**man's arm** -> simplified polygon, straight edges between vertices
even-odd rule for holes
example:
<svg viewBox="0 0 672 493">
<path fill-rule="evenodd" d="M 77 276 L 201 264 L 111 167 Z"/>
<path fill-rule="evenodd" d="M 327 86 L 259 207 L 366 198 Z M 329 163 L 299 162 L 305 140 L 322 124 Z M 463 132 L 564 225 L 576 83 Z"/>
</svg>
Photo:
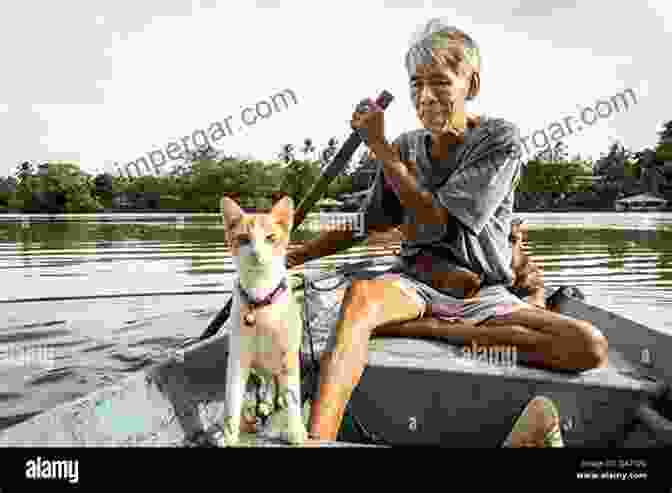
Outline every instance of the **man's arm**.
<svg viewBox="0 0 672 493">
<path fill-rule="evenodd" d="M 383 164 L 384 175 L 394 190 L 402 206 L 415 211 L 418 222 L 425 224 L 445 224 L 448 220 L 448 211 L 443 207 L 437 206 L 431 192 L 422 189 L 418 185 L 414 169 L 414 163 L 407 163 L 400 160 L 399 147 L 396 143 L 391 145 L 379 145 L 372 149 L 377 158 L 381 160 Z"/>
<path fill-rule="evenodd" d="M 522 289 L 527 291 L 527 298 L 530 303 L 542 308 L 545 308 L 545 296 L 543 272 L 543 268 L 532 260 L 529 255 L 523 251 L 523 245 L 526 240 L 527 232 L 525 225 L 512 225 L 510 240 L 512 247 L 512 269 L 514 273 L 514 282 L 511 288 L 518 289 Z"/>
</svg>

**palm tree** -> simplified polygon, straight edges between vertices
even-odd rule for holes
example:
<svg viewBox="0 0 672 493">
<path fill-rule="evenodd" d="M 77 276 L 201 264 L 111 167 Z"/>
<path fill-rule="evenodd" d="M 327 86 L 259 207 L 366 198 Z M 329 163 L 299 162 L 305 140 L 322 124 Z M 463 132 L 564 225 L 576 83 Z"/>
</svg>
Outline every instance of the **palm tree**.
<svg viewBox="0 0 672 493">
<path fill-rule="evenodd" d="M 660 138 L 655 150 L 657 159 L 662 163 L 667 163 L 672 162 L 672 120 L 663 124 L 663 130 L 657 133 Z M 663 166 L 668 169 L 672 167 L 670 164 L 664 164 Z"/>
<path fill-rule="evenodd" d="M 278 155 L 279 158 L 287 164 L 292 163 L 295 159 L 295 149 L 293 144 L 285 144 L 282 149 L 282 150 Z"/>
<path fill-rule="evenodd" d="M 595 168 L 598 175 L 608 175 L 611 169 L 613 175 L 615 168 L 622 166 L 625 159 L 626 151 L 620 143 L 617 141 L 611 145 L 607 154 L 602 156 L 595 164 Z"/>
<path fill-rule="evenodd" d="M 566 161 L 568 154 L 567 146 L 561 141 L 558 141 L 552 149 L 550 149 L 551 159 L 554 162 Z"/>
<path fill-rule="evenodd" d="M 10 194 L 16 192 L 17 187 L 18 183 L 17 179 L 11 176 L 4 178 L 0 178 L 0 194 L 5 193 Z"/>
<path fill-rule="evenodd" d="M 25 161 L 17 166 L 17 172 L 16 174 L 19 179 L 24 179 L 25 177 L 32 176 L 34 172 L 32 163 Z"/>
<path fill-rule="evenodd" d="M 328 140 L 327 145 L 320 153 L 320 161 L 323 168 L 327 166 L 330 162 L 337 151 L 338 140 L 333 137 Z"/>
<path fill-rule="evenodd" d="M 304 141 L 304 146 L 301 150 L 301 151 L 307 159 L 308 155 L 314 153 L 315 149 L 314 145 L 313 144 L 312 139 L 308 138 L 307 137 Z"/>
<path fill-rule="evenodd" d="M 663 130 L 657 133 L 660 137 L 659 143 L 662 145 L 666 143 L 668 144 L 672 144 L 672 120 L 671 120 L 663 124 Z"/>
<path fill-rule="evenodd" d="M 194 162 L 199 161 L 214 160 L 218 159 L 220 153 L 214 148 L 211 145 L 207 144 L 206 145 L 200 146 L 193 150 L 189 150 L 185 151 L 184 158 L 185 161 Z"/>
<path fill-rule="evenodd" d="M 334 137 L 333 137 L 329 139 L 327 143 L 327 147 L 331 152 L 335 154 L 336 150 L 337 152 L 338 140 Z"/>
</svg>

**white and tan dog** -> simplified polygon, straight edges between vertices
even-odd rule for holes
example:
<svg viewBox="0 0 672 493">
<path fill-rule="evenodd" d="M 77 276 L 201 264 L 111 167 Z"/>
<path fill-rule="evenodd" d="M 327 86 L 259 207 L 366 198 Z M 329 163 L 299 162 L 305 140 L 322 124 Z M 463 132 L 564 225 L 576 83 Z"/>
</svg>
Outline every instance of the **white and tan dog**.
<svg viewBox="0 0 672 493">
<path fill-rule="evenodd" d="M 285 197 L 276 203 L 270 212 L 265 214 L 249 214 L 244 212 L 234 200 L 224 196 L 219 204 L 228 239 L 237 269 L 238 278 L 234 288 L 231 316 L 232 321 L 226 381 L 226 415 L 223 426 L 215 438 L 219 446 L 232 446 L 239 442 L 241 417 L 246 384 L 251 368 L 263 370 L 273 375 L 277 380 L 281 408 L 286 409 L 287 417 L 281 437 L 291 444 L 302 444 L 308 437 L 301 414 L 300 393 L 300 369 L 299 354 L 302 337 L 302 325 L 299 305 L 294 297 L 287 277 L 286 256 L 294 214 L 292 198 Z"/>
</svg>

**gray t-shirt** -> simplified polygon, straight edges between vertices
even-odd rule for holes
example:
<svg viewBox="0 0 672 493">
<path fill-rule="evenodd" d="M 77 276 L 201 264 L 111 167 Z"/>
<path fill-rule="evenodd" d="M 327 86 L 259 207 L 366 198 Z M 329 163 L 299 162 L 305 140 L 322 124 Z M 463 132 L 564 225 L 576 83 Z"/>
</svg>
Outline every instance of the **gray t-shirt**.
<svg viewBox="0 0 672 493">
<path fill-rule="evenodd" d="M 418 235 L 414 241 L 401 240 L 401 259 L 411 259 L 419 253 L 431 252 L 425 247 L 432 247 L 431 254 L 434 260 L 430 269 L 467 270 L 480 275 L 484 285 L 510 285 L 513 279 L 511 264 L 512 253 L 509 238 L 513 215 L 514 191 L 520 178 L 521 169 L 519 132 L 516 126 L 505 120 L 481 116 L 480 126 L 466 131 L 464 143 L 455 145 L 449 157 L 438 163 L 430 159 L 430 131 L 423 129 L 406 132 L 394 141 L 400 145 L 402 161 L 415 161 L 418 183 L 421 188 L 432 192 L 436 205 L 446 208 L 450 215 L 448 224 L 418 224 L 413 210 L 403 208 L 395 192 L 385 181 L 382 162 L 378 166 L 374 182 L 361 209 L 366 227 L 373 224 L 396 226 L 403 224 L 417 224 Z M 441 254 L 441 249 L 447 249 L 446 255 Z"/>
</svg>

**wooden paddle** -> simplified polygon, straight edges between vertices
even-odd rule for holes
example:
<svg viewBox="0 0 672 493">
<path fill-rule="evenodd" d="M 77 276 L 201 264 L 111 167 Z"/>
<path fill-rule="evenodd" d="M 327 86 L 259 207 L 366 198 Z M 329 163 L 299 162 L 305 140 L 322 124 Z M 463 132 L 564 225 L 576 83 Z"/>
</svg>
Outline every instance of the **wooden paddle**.
<svg viewBox="0 0 672 493">
<path fill-rule="evenodd" d="M 310 210 L 326 191 L 330 183 L 334 178 L 342 173 L 350 161 L 355 152 L 363 140 L 358 131 L 353 131 L 349 137 L 342 146 L 329 165 L 325 167 L 317 181 L 312 188 L 298 206 L 294 219 L 293 232 L 299 227 Z M 211 322 L 199 338 L 195 342 L 203 341 L 215 335 L 221 327 L 229 318 L 233 300 L 231 297 L 224 307 Z M 387 91 L 383 91 L 376 100 L 376 104 L 385 110 L 393 100 L 392 94 Z"/>
</svg>

